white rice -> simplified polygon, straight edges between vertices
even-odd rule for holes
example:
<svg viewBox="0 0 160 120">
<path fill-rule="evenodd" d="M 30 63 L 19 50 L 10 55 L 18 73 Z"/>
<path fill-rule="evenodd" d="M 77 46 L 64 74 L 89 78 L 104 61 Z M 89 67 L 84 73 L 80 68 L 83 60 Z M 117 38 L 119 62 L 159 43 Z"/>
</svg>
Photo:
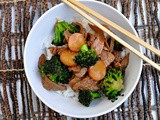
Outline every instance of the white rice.
<svg viewBox="0 0 160 120">
<path fill-rule="evenodd" d="M 66 97 L 69 97 L 77 101 L 78 101 L 78 93 L 74 92 L 70 86 L 69 85 L 65 85 L 67 86 L 67 90 L 63 91 L 56 91 L 57 93 L 62 95 Z"/>
</svg>

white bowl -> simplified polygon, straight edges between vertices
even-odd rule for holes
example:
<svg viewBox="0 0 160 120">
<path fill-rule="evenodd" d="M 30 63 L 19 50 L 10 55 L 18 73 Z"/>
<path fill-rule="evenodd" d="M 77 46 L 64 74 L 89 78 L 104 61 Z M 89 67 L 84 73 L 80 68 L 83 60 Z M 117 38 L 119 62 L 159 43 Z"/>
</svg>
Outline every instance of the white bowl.
<svg viewBox="0 0 160 120">
<path fill-rule="evenodd" d="M 25 70 L 29 83 L 31 87 L 35 93 L 40 99 L 45 104 L 52 109 L 62 114 L 69 116 L 80 118 L 84 118 L 95 117 L 109 112 L 113 110 L 123 103 L 131 94 L 135 88 L 139 80 L 142 68 L 142 60 L 132 53 L 130 55 L 130 59 L 129 64 L 126 70 L 125 81 L 125 88 L 122 93 L 124 94 L 124 97 L 120 96 L 117 101 L 113 102 L 112 102 L 106 98 L 104 98 L 94 101 L 90 107 L 86 107 L 82 105 L 74 100 L 70 98 L 67 98 L 52 91 L 48 91 L 43 88 L 41 81 L 41 77 L 38 71 L 37 63 L 40 55 L 44 52 L 43 51 L 42 47 L 45 39 L 49 36 L 53 36 L 53 28 L 56 22 L 56 18 L 58 18 L 66 20 L 77 17 L 81 17 L 81 16 L 65 4 L 59 4 L 49 10 L 39 18 L 39 20 L 35 23 L 28 36 L 27 41 L 25 46 L 24 57 L 24 64 Z M 116 23 L 127 30 L 136 35 L 138 35 L 137 34 L 134 28 L 128 20 L 118 11 L 110 6 L 107 5 L 103 3 L 97 1 L 93 1 L 85 0 L 86 1 L 81 1 L 82 3 L 96 11 L 100 13 L 105 17 Z M 136 49 L 140 51 L 140 46 L 120 33 L 113 29 L 112 29 L 116 34 Z"/>
</svg>

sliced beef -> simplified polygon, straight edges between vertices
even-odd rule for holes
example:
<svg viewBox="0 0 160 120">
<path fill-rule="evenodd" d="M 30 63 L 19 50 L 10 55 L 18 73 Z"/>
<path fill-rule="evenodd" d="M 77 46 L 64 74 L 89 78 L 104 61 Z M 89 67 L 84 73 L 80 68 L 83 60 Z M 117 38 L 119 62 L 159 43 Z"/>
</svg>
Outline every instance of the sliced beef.
<svg viewBox="0 0 160 120">
<path fill-rule="evenodd" d="M 95 50 L 98 55 L 101 54 L 102 51 L 104 47 L 104 39 L 102 39 L 99 35 L 96 40 L 95 40 L 91 46 L 91 47 L 95 49 Z"/>
<path fill-rule="evenodd" d="M 75 66 L 67 68 L 70 69 L 68 70 L 74 72 L 75 76 L 79 78 L 83 77 L 86 73 L 87 72 L 87 68 L 83 67 L 82 69 L 80 66 Z"/>
<path fill-rule="evenodd" d="M 107 67 L 114 61 L 115 57 L 113 54 L 107 51 L 103 50 L 101 54 L 98 56 L 100 57 L 102 61 L 104 61 L 106 67 Z"/>
<path fill-rule="evenodd" d="M 112 52 L 113 52 L 114 48 L 114 41 L 115 41 L 112 37 L 110 43 L 109 49 L 110 47 L 109 51 Z"/>
<path fill-rule="evenodd" d="M 105 47 L 107 47 L 110 52 L 113 52 L 114 48 L 114 40 L 115 42 L 114 38 L 113 38 L 108 35 L 107 36 L 105 39 L 106 40 L 105 43 Z"/>
<path fill-rule="evenodd" d="M 68 48 L 64 46 L 62 47 L 58 47 L 57 51 L 58 55 L 62 54 L 60 53 L 66 50 Z"/>
<path fill-rule="evenodd" d="M 105 24 L 102 24 L 103 26 L 109 30 L 111 29 Z"/>
<path fill-rule="evenodd" d="M 109 34 L 106 38 L 105 36 L 104 47 L 103 49 L 109 51 L 110 49 L 109 45 L 107 41 L 109 40 L 107 39 L 111 39 L 110 38 Z"/>
<path fill-rule="evenodd" d="M 104 47 L 104 42 L 105 40 L 103 31 L 96 26 L 89 24 L 88 24 L 91 28 L 92 29 L 96 32 L 97 36 L 97 37 L 91 46 L 91 47 L 95 49 L 95 50 L 98 55 L 101 54 L 102 51 Z"/>
<path fill-rule="evenodd" d="M 121 60 L 121 53 L 123 52 L 119 51 L 114 51 L 113 53 L 115 57 L 115 61 L 118 62 L 122 61 Z"/>
<path fill-rule="evenodd" d="M 72 78 L 69 83 L 69 85 L 72 89 L 73 85 L 74 85 L 80 81 L 82 79 L 80 78 L 79 78 L 75 76 L 75 77 Z"/>
<path fill-rule="evenodd" d="M 108 50 L 110 50 L 110 48 L 107 41 L 105 41 L 104 46 L 104 50 L 110 51 Z"/>
<path fill-rule="evenodd" d="M 59 85 L 53 82 L 47 77 L 46 76 L 42 78 L 42 84 L 45 89 L 52 91 L 65 90 L 66 90 L 66 86 L 62 85 Z"/>
<path fill-rule="evenodd" d="M 74 66 L 67 68 L 70 70 L 68 71 L 76 72 L 76 73 L 81 71 L 81 67 L 79 66 Z"/>
<path fill-rule="evenodd" d="M 114 46 L 114 39 L 110 37 L 111 36 L 107 34 L 107 36 L 105 38 L 105 43 L 104 48 L 106 49 L 103 49 L 111 52 L 113 52 Z M 111 29 L 105 24 L 102 24 L 103 26 L 109 30 Z M 110 39 L 110 45 L 108 42 Z"/>
<path fill-rule="evenodd" d="M 96 26 L 89 23 L 88 22 L 89 27 L 96 32 L 96 33 L 101 35 L 104 36 L 104 34 L 102 30 Z"/>
<path fill-rule="evenodd" d="M 119 62 L 114 61 L 114 67 L 117 68 L 121 67 L 121 63 Z"/>
<path fill-rule="evenodd" d="M 86 45 L 91 46 L 96 39 L 96 35 L 89 33 L 87 33 L 87 39 L 86 37 L 87 43 L 88 44 Z"/>
<path fill-rule="evenodd" d="M 52 55 L 56 55 L 56 54 L 60 55 L 61 52 L 67 49 L 67 47 L 66 46 L 63 46 L 59 47 L 50 47 L 48 48 L 50 51 Z"/>
<path fill-rule="evenodd" d="M 104 46 L 103 50 L 108 51 L 110 50 L 108 48 Z"/>
<path fill-rule="evenodd" d="M 98 82 L 97 82 L 93 80 L 88 76 L 87 76 L 81 80 L 74 85 L 73 85 L 72 89 L 77 92 L 77 91 L 81 90 L 85 90 L 88 89 L 94 91 L 98 90 L 99 88 L 97 85 Z"/>
<path fill-rule="evenodd" d="M 42 67 L 40 66 L 43 65 L 46 60 L 46 57 L 43 53 L 39 58 L 38 64 L 38 68 Z"/>
<path fill-rule="evenodd" d="M 79 22 L 74 22 L 72 23 L 74 26 L 78 26 L 80 28 L 80 32 L 79 33 L 83 34 L 85 39 L 86 37 L 86 31 L 83 27 Z"/>
<path fill-rule="evenodd" d="M 87 72 L 87 68 L 83 67 L 84 68 L 81 68 L 80 72 L 75 73 L 75 77 L 76 76 L 80 78 L 83 77 L 86 73 Z"/>
<path fill-rule="evenodd" d="M 52 55 L 56 55 L 57 53 L 57 49 L 59 48 L 55 47 L 51 47 L 47 48 L 49 49 Z"/>
<path fill-rule="evenodd" d="M 128 54 L 122 59 L 121 64 L 121 68 L 124 69 L 128 66 L 130 53 L 126 53 Z"/>
<path fill-rule="evenodd" d="M 69 36 L 70 38 L 71 34 L 68 29 L 64 32 L 65 39 L 68 43 L 69 40 Z"/>
<path fill-rule="evenodd" d="M 111 37 L 108 35 L 105 37 L 104 47 L 104 51 L 105 50 L 109 51 L 110 49 L 110 47 L 108 43 L 108 39 L 109 41 Z"/>
</svg>

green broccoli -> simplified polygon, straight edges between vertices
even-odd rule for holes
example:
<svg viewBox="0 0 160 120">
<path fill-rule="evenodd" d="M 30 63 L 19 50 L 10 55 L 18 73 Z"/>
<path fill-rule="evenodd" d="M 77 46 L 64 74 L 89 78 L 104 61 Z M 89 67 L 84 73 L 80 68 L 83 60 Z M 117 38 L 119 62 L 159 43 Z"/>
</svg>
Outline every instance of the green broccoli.
<svg viewBox="0 0 160 120">
<path fill-rule="evenodd" d="M 65 37 L 64 35 L 64 31 L 66 31 L 68 29 L 71 34 L 72 32 L 72 34 L 80 31 L 80 28 L 71 24 L 70 24 L 65 21 L 61 21 L 63 22 L 58 22 L 55 26 L 55 37 L 52 42 L 52 44 L 59 46 L 64 44 L 63 41 Z"/>
<path fill-rule="evenodd" d="M 94 92 L 90 90 L 80 90 L 79 93 L 79 97 L 78 95 L 79 102 L 85 106 L 87 106 L 88 107 L 93 100 L 101 97 L 101 96 L 100 92 L 96 91 L 97 92 Z"/>
<path fill-rule="evenodd" d="M 109 68 L 105 77 L 103 81 L 101 81 L 100 86 L 100 88 L 106 97 L 111 100 L 114 101 L 116 100 L 118 95 L 119 95 L 121 90 L 123 90 L 124 87 L 123 82 L 123 76 L 122 71 L 118 68 Z"/>
<path fill-rule="evenodd" d="M 98 56 L 93 48 L 89 49 L 87 45 L 88 44 L 86 44 L 82 46 L 81 49 L 82 50 L 78 53 L 79 54 L 75 56 L 75 62 L 82 67 L 87 67 L 87 68 L 93 65 L 97 62 L 98 58 Z"/>
<path fill-rule="evenodd" d="M 66 66 L 60 61 L 60 57 L 57 55 L 53 56 L 52 57 L 50 60 L 46 60 L 44 64 L 40 67 L 40 72 L 42 76 L 46 76 L 45 75 L 50 78 L 53 82 L 57 83 L 59 82 L 65 84 L 67 84 L 68 83 L 70 78 L 71 78 L 72 73 L 70 72 L 69 71 L 67 67 L 68 66 Z"/>
</svg>

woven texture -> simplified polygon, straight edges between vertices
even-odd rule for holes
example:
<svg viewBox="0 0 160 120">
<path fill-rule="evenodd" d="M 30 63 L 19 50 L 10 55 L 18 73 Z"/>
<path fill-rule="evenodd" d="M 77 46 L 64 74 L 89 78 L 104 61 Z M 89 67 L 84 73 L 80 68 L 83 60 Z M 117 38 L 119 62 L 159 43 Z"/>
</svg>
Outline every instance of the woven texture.
<svg viewBox="0 0 160 120">
<path fill-rule="evenodd" d="M 66 120 L 68 118 L 50 109 L 41 102 L 35 95 L 32 91 L 29 85 L 24 71 L 23 62 L 23 51 L 27 36 L 33 24 L 42 14 L 53 6 L 61 2 L 57 0 L 0 0 L 0 89 L 0 106 L 1 112 L 0 119 L 8 120 L 31 119 L 36 119 L 40 120 L 46 118 L 50 120 L 58 119 L 62 120 Z M 109 113 L 102 116 L 98 117 L 98 119 L 102 120 L 106 119 L 111 120 L 119 119 L 117 120 L 127 120 L 125 119 L 134 120 L 142 120 L 155 119 L 160 120 L 160 73 L 149 65 L 144 63 L 142 74 L 139 82 L 136 88 L 130 97 L 123 104 L 113 111 Z M 131 20 L 140 37 L 154 46 L 159 49 L 160 45 L 160 19 L 158 19 L 158 9 L 160 9 L 160 0 L 104 0 L 102 1 L 110 5 L 117 9 L 117 5 L 121 7 L 121 11 L 127 18 Z M 148 50 L 144 49 L 144 53 L 150 58 L 158 64 L 160 64 L 160 57 L 153 54 Z"/>
</svg>

